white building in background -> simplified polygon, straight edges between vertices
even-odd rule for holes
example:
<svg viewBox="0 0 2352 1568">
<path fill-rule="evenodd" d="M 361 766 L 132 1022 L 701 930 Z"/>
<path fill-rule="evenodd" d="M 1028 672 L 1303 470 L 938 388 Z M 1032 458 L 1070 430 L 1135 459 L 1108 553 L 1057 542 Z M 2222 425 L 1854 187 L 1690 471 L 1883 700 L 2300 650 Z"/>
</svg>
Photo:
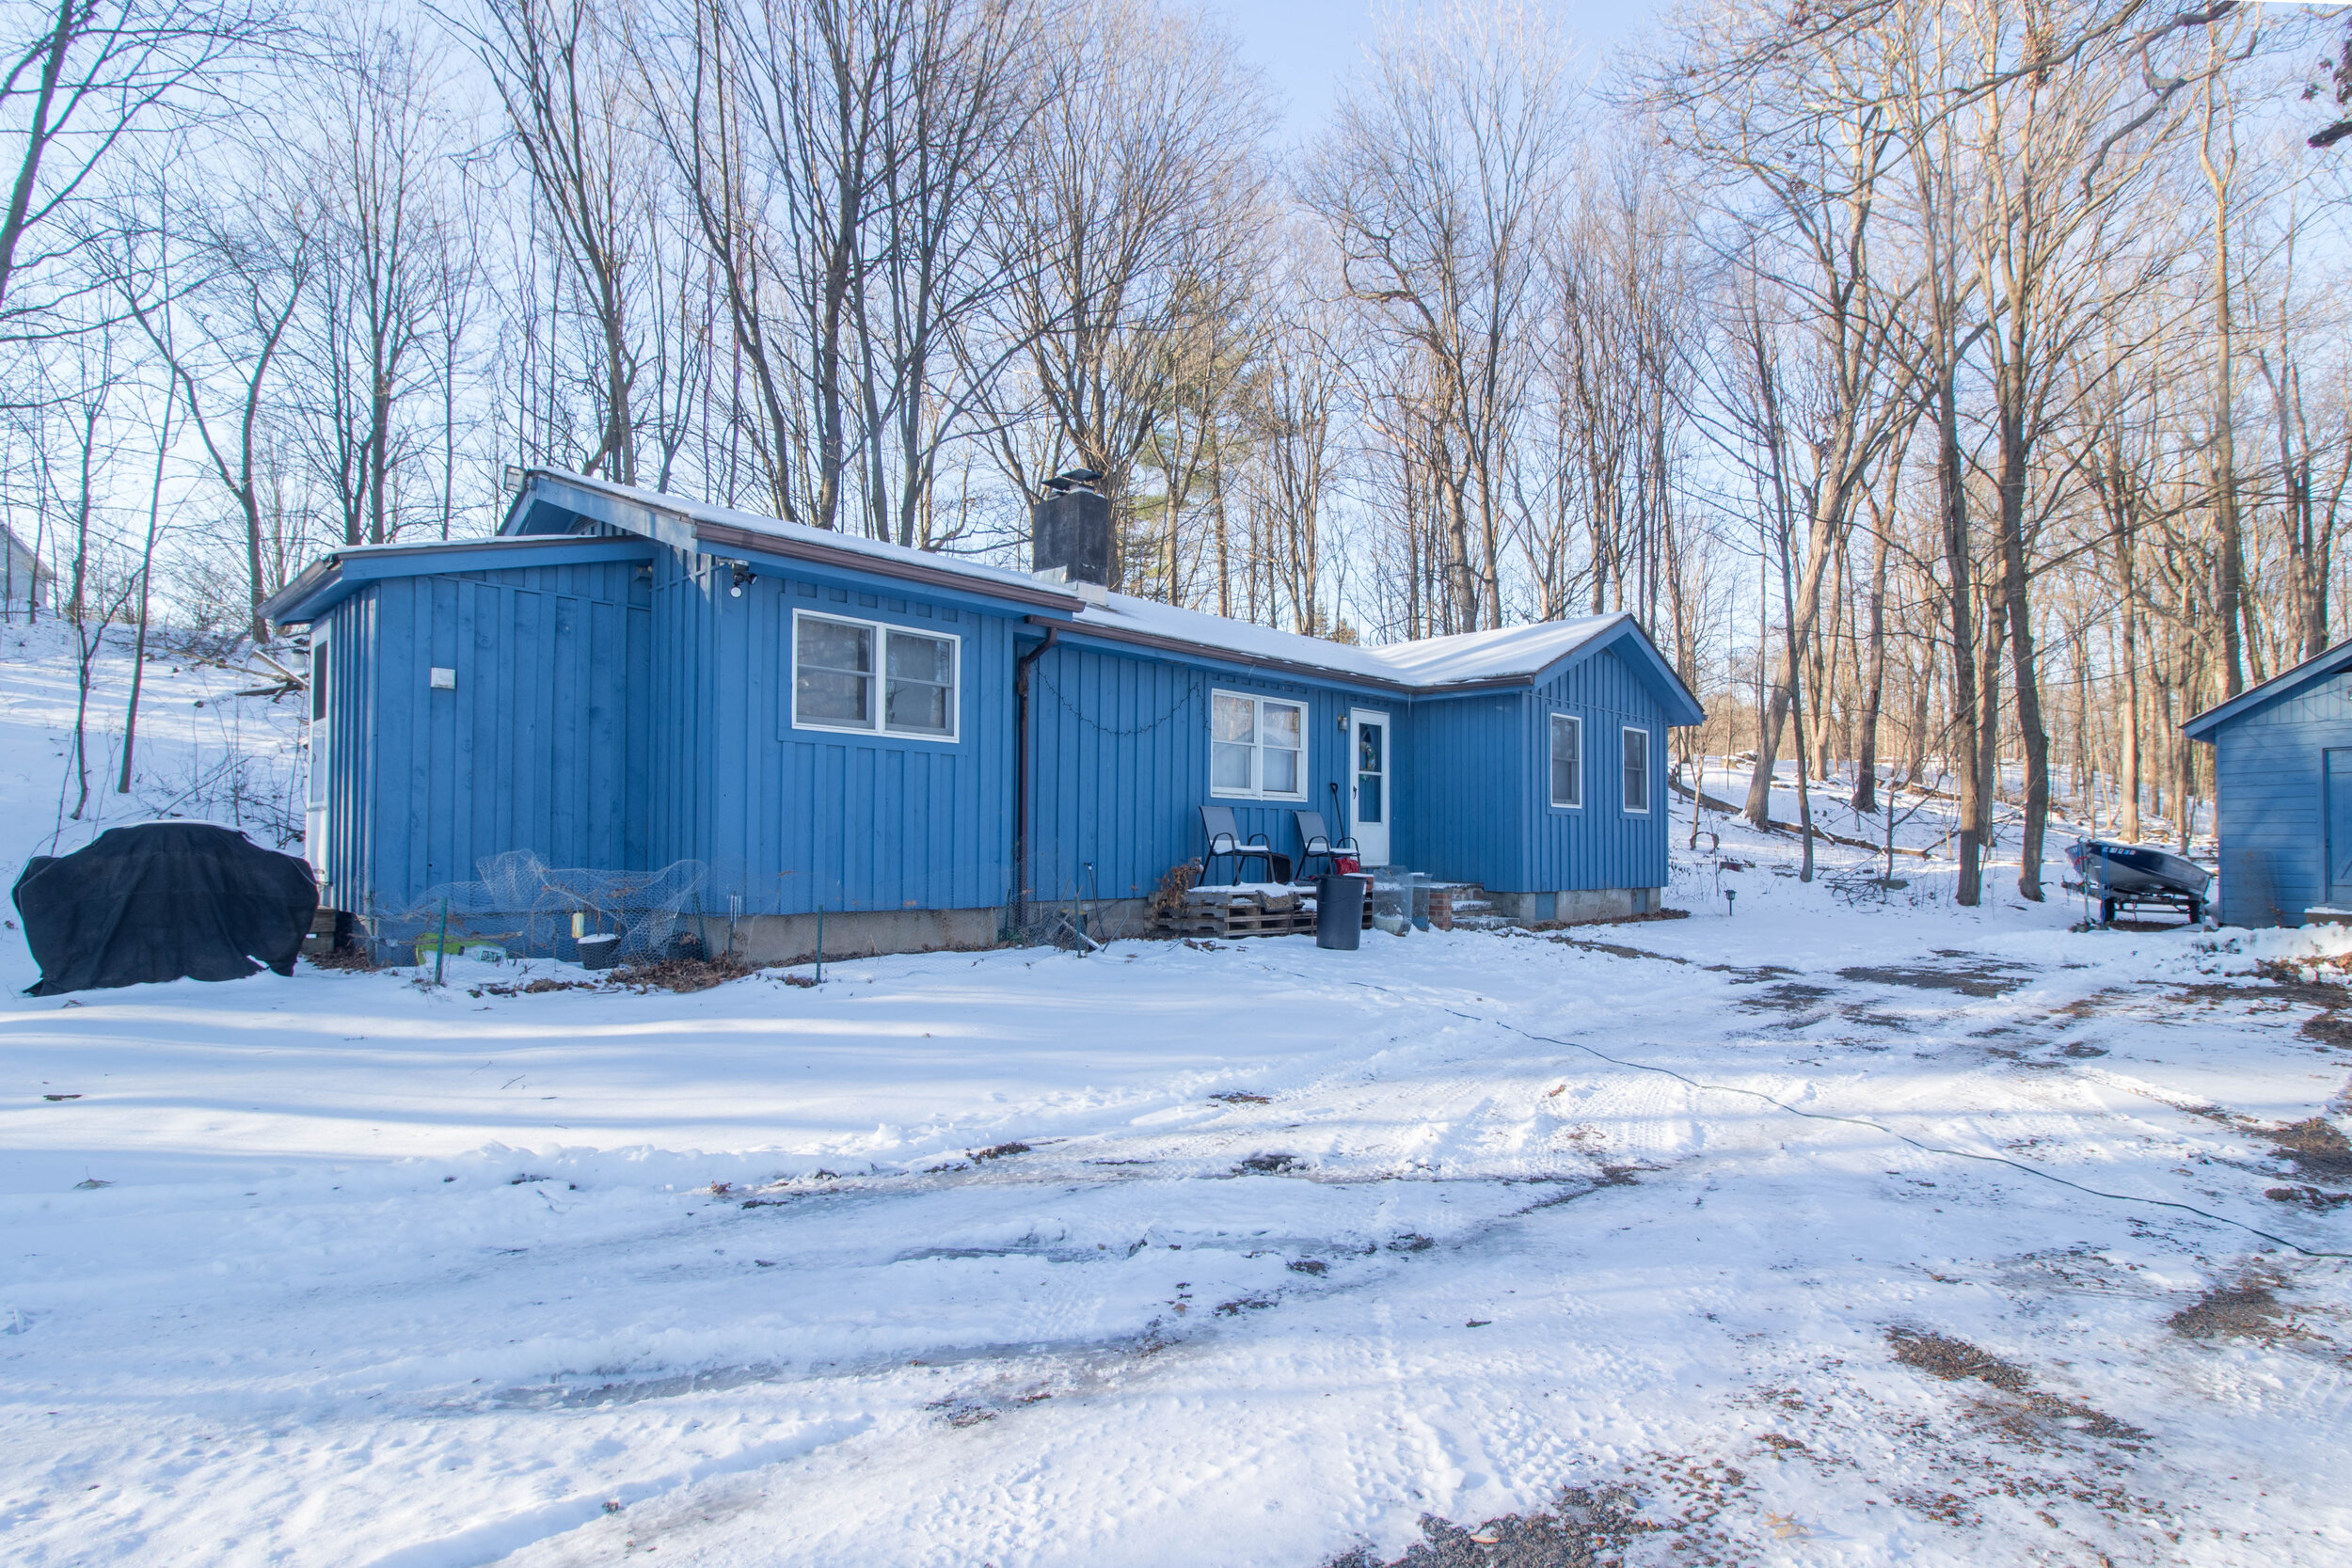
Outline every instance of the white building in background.
<svg viewBox="0 0 2352 1568">
<path fill-rule="evenodd" d="M 0 614 L 13 615 L 50 605 L 53 574 L 8 527 L 0 524 L 0 544 L 5 544 L 5 561 L 0 562 Z"/>
</svg>

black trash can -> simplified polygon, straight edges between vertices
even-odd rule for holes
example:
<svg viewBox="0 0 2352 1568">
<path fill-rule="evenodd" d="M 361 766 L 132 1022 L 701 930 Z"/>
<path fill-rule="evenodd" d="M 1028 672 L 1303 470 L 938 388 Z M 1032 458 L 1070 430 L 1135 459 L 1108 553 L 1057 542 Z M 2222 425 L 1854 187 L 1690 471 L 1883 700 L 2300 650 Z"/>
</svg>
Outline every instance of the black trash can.
<svg viewBox="0 0 2352 1568">
<path fill-rule="evenodd" d="M 1352 951 L 1359 949 L 1366 883 L 1359 876 L 1335 874 L 1319 877 L 1316 882 L 1317 909 L 1315 937 L 1319 948 Z"/>
</svg>

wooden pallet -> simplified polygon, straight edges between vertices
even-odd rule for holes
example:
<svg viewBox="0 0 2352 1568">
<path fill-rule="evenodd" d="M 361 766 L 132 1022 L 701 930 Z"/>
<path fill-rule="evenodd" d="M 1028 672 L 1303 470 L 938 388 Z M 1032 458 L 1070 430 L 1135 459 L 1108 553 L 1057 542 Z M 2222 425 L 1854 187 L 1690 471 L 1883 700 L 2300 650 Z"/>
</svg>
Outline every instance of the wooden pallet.
<svg viewBox="0 0 2352 1568">
<path fill-rule="evenodd" d="M 1231 938 L 1288 935 L 1314 930 L 1316 915 L 1314 910 L 1268 911 L 1253 905 L 1213 906 L 1191 906 L 1177 914 L 1163 919 L 1159 927 L 1165 935 L 1196 938 Z"/>
<path fill-rule="evenodd" d="M 1229 903 L 1213 900 L 1189 900 L 1178 912 L 1161 917 L 1156 929 L 1164 936 L 1197 938 L 1231 938 L 1311 933 L 1315 929 L 1317 913 L 1312 907 L 1273 911 L 1252 901 Z M 1371 903 L 1366 898 L 1360 922 L 1361 929 L 1372 929 Z"/>
</svg>

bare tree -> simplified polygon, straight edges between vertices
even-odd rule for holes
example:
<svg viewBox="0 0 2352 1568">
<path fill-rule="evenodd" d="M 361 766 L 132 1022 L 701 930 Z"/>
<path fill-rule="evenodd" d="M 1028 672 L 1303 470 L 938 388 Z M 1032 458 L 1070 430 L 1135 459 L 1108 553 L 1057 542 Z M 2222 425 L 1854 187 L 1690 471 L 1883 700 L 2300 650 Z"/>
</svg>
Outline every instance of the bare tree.
<svg viewBox="0 0 2352 1568">
<path fill-rule="evenodd" d="M 1063 16 L 1051 49 L 1062 73 L 1007 174 L 1009 198 L 999 238 L 1007 285 L 993 320 L 1001 340 L 1022 345 L 1020 368 L 993 390 L 998 462 L 1009 480 L 1025 494 L 1065 463 L 1097 469 L 1131 529 L 1130 474 L 1177 399 L 1184 334 L 1208 335 L 1196 366 L 1219 375 L 1231 358 L 1215 341 L 1230 335 L 1243 280 L 1262 262 L 1259 232 L 1268 174 L 1257 147 L 1272 121 L 1263 91 L 1228 37 L 1201 16 L 1174 12 L 1147 0 L 1093 0 Z"/>
<path fill-rule="evenodd" d="M 1525 414 L 1529 357 L 1520 351 L 1534 324 L 1540 256 L 1556 218 L 1573 87 L 1550 29 L 1532 14 L 1463 6 L 1391 27 L 1375 50 L 1368 81 L 1345 98 L 1302 176 L 1303 198 L 1332 230 L 1347 291 L 1373 309 L 1433 378 L 1439 450 L 1452 457 L 1431 471 L 1444 506 L 1449 627 L 1500 626 L 1503 612 L 1501 580 L 1509 449 Z"/>
<path fill-rule="evenodd" d="M 71 220 L 77 204 L 104 196 L 99 171 L 144 126 L 202 111 L 218 76 L 247 63 L 284 35 L 281 15 L 271 0 L 56 0 L 9 6 L 0 44 L 0 142 L 10 153 L 7 207 L 0 214 L 0 336 L 17 337 L 38 330 L 33 320 L 54 302 L 25 294 L 24 277 L 56 273 L 51 287 L 70 293 L 87 286 L 87 274 L 56 264 L 70 257 L 87 229 Z"/>
<path fill-rule="evenodd" d="M 305 168 L 319 207 L 295 346 L 302 373 L 296 398 L 310 462 L 334 496 L 342 544 L 386 543 L 400 531 L 405 497 L 397 480 L 422 444 L 410 404 L 431 379 L 444 248 L 451 244 L 451 125 L 437 98 L 444 58 L 414 35 L 363 20 L 333 51 L 334 71 L 321 96 L 317 146 Z"/>
</svg>

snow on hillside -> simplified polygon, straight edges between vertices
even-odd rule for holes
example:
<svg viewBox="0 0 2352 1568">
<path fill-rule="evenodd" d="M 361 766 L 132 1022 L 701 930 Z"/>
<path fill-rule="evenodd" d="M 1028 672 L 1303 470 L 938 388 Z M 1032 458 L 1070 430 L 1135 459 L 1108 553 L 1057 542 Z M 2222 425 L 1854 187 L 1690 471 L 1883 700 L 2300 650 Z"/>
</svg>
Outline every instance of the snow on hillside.
<svg viewBox="0 0 2352 1568">
<path fill-rule="evenodd" d="M 136 632 L 112 626 L 94 641 L 87 722 L 87 801 L 68 771 L 79 693 L 77 639 L 72 626 L 45 613 L 40 622 L 0 621 L 0 867 L 13 873 L 29 853 L 70 853 L 108 827 L 168 816 L 236 825 L 266 847 L 300 849 L 300 747 L 305 706 L 299 695 L 242 697 L 235 693 L 280 683 L 262 657 L 210 648 L 209 641 L 159 632 L 151 637 L 143 674 L 130 792 L 118 790 Z M 280 646 L 267 656 L 292 665 L 295 656 Z"/>
<path fill-rule="evenodd" d="M 0 1527 L 12 1562 L 580 1563 L 1076 1564 L 1568 1562 L 1594 1544 L 1638 1563 L 2335 1563 L 2352 1553 L 2351 1332 L 2352 1151 L 2344 1144 L 2352 939 L 2329 933 L 2075 931 L 2076 900 L 2026 906 L 2001 872 L 1980 910 L 1950 903 L 1948 864 L 1908 859 L 1875 887 L 1860 851 L 1825 847 L 1821 881 L 1798 882 L 1793 844 L 1708 815 L 1696 854 L 1678 806 L 1673 920 L 1534 934 L 1415 933 L 1334 955 L 1301 938 L 886 958 L 676 994 L 522 984 L 582 973 L 455 963 L 439 990 L 405 973 L 318 973 L 34 999 L 19 937 L 0 959 Z M 21 855 L 50 835 L 72 671 L 29 644 L 0 664 L 8 846 Z M 281 767 L 288 708 L 164 663 L 156 768 L 198 768 L 230 732 Z"/>
</svg>

